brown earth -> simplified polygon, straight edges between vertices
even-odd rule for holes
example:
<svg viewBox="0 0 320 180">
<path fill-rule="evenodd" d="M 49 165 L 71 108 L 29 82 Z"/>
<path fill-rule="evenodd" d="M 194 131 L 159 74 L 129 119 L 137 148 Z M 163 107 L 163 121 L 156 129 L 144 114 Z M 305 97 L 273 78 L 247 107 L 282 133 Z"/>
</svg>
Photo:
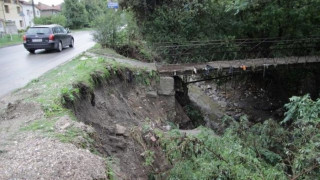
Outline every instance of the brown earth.
<svg viewBox="0 0 320 180">
<path fill-rule="evenodd" d="M 20 130 L 24 127 L 37 120 L 41 121 L 44 117 L 44 113 L 42 110 L 40 105 L 35 103 L 27 103 L 21 100 L 18 100 L 13 103 L 9 103 L 5 109 L 2 109 L 2 113 L 0 113 L 0 133 L 1 137 L 0 142 L 0 179 L 84 179 L 107 179 L 105 159 L 92 154 L 86 150 L 77 148 L 75 145 L 64 143 L 62 143 L 57 140 L 44 135 L 39 132 L 27 131 Z M 61 123 L 65 117 L 62 117 L 56 125 L 55 131 L 60 131 L 65 125 L 65 123 Z M 74 125 L 85 129 L 84 125 L 74 122 Z M 7 99 L 14 99 L 14 97 L 7 97 Z"/>
<path fill-rule="evenodd" d="M 82 97 L 77 101 L 68 105 L 74 112 L 78 120 L 94 127 L 97 132 L 96 142 L 96 146 L 100 153 L 107 157 L 112 157 L 115 163 L 114 168 L 116 172 L 116 176 L 120 179 L 147 179 L 154 173 L 166 172 L 170 167 L 166 161 L 161 149 L 158 145 L 152 134 L 149 133 L 151 129 L 158 128 L 163 129 L 166 121 L 170 121 L 167 116 L 166 109 L 166 99 L 155 94 L 155 82 L 150 86 L 145 86 L 141 85 L 135 81 L 131 71 L 126 70 L 122 72 L 118 72 L 117 78 L 113 78 L 108 81 L 103 81 L 92 93 L 84 84 L 79 84 Z M 155 152 L 153 159 L 154 163 L 150 166 L 143 165 L 146 161 L 146 154 L 149 150 Z"/>
</svg>

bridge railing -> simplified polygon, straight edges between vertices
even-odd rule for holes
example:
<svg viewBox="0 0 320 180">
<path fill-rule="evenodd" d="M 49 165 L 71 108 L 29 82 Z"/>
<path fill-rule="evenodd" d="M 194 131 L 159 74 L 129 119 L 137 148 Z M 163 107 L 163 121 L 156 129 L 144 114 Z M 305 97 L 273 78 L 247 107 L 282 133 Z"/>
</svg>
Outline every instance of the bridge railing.
<svg viewBox="0 0 320 180">
<path fill-rule="evenodd" d="M 320 37 L 306 37 L 304 38 L 294 38 L 290 39 L 274 38 L 245 39 L 230 39 L 218 40 L 200 41 L 178 42 L 161 42 L 153 43 L 154 50 L 159 54 L 161 58 L 170 63 L 175 63 L 206 62 L 220 60 L 234 60 L 249 59 L 270 58 L 289 57 L 293 56 L 297 57 L 316 56 L 320 55 Z"/>
</svg>

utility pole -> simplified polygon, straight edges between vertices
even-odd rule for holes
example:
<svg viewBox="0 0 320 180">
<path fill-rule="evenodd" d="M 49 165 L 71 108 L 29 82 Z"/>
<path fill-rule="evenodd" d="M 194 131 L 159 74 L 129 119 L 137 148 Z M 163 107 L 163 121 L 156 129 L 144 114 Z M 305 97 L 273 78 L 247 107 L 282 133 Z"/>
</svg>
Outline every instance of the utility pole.
<svg viewBox="0 0 320 180">
<path fill-rule="evenodd" d="M 35 11 L 34 0 L 32 0 L 32 4 L 33 12 L 34 20 L 36 17 Z"/>
<path fill-rule="evenodd" d="M 6 35 L 7 32 L 6 27 L 6 19 L 4 7 L 4 0 L 2 0 L 2 5 L 1 5 L 4 18 L 4 23 L 3 21 L 4 25 L 3 23 L 4 27 L 4 31 Z"/>
</svg>

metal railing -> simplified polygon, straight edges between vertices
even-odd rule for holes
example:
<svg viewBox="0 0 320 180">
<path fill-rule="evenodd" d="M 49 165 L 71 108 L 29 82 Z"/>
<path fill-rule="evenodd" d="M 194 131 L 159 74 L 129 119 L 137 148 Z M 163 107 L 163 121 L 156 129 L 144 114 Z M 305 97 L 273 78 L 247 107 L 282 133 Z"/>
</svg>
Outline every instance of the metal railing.
<svg viewBox="0 0 320 180">
<path fill-rule="evenodd" d="M 195 62 L 205 62 L 221 60 L 239 60 L 248 59 L 271 58 L 291 57 L 293 56 L 297 57 L 308 56 L 316 56 L 320 55 L 320 37 L 305 37 L 303 38 L 293 38 L 289 39 L 277 38 L 268 38 L 246 39 L 234 39 L 216 40 L 200 41 L 178 42 L 161 42 L 153 43 L 153 49 L 159 54 L 161 58 L 170 63 Z"/>
</svg>

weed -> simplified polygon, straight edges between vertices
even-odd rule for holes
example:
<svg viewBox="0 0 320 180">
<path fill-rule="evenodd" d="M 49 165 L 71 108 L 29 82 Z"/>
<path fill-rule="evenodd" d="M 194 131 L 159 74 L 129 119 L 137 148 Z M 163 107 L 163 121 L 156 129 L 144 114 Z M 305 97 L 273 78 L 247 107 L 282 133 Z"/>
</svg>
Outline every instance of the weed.
<svg viewBox="0 0 320 180">
<path fill-rule="evenodd" d="M 39 82 L 39 79 L 37 78 L 35 79 L 34 79 L 29 83 L 35 83 Z"/>
<path fill-rule="evenodd" d="M 112 166 L 114 163 L 114 158 L 110 157 L 108 157 L 108 159 L 107 157 L 105 161 L 106 163 L 106 171 L 108 179 L 113 180 L 117 179 L 115 177 L 115 173 L 112 168 Z"/>
<path fill-rule="evenodd" d="M 51 117 L 55 115 L 59 114 L 65 111 L 67 111 L 60 105 L 55 103 L 51 103 L 49 104 L 42 104 L 42 107 L 45 113 L 46 118 L 47 117 Z"/>
<path fill-rule="evenodd" d="M 73 102 L 78 95 L 79 97 L 79 92 L 80 92 L 79 88 L 62 88 L 61 90 L 61 94 L 63 98 L 62 99 L 62 104 L 66 104 L 67 101 L 69 101 Z"/>
<path fill-rule="evenodd" d="M 146 150 L 143 154 L 145 159 L 145 162 L 142 164 L 145 166 L 151 166 L 154 162 L 154 156 L 155 152 L 150 150 Z"/>
</svg>

